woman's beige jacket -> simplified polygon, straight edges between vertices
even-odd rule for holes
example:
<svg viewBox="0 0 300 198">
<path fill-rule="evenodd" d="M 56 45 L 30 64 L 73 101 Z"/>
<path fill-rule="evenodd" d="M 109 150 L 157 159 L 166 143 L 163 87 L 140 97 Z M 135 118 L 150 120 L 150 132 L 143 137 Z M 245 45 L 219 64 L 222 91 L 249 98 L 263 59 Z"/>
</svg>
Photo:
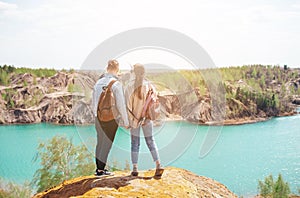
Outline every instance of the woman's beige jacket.
<svg viewBox="0 0 300 198">
<path fill-rule="evenodd" d="M 129 122 L 130 127 L 135 128 L 137 128 L 139 125 L 143 109 L 146 99 L 147 94 L 151 86 L 153 90 L 153 88 L 148 81 L 144 80 L 143 82 L 142 91 L 142 99 L 139 99 L 137 94 L 134 94 L 135 87 L 134 86 L 134 80 L 133 80 L 129 82 L 128 85 L 125 90 L 125 94 L 127 110 Z"/>
</svg>

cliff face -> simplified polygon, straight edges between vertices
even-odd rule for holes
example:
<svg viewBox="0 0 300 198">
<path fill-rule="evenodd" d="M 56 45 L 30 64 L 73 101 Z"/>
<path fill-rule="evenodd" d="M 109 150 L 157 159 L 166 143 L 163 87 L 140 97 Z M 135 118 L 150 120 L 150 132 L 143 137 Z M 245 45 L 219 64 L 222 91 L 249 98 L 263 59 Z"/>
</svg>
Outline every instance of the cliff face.
<svg viewBox="0 0 300 198">
<path fill-rule="evenodd" d="M 91 110 L 91 93 L 94 85 L 99 76 L 96 73 L 82 72 L 67 73 L 59 72 L 53 76 L 48 78 L 37 78 L 30 74 L 15 74 L 10 77 L 11 86 L 0 86 L 0 93 L 2 97 L 0 97 L 0 124 L 31 123 L 48 122 L 58 124 L 89 124 L 94 122 L 94 117 Z M 215 107 L 212 106 L 212 100 L 209 94 L 203 95 L 196 89 L 178 94 L 161 94 L 159 98 L 164 116 L 168 119 L 184 119 L 194 123 L 203 124 L 211 124 L 216 123 L 216 116 L 221 116 L 213 113 Z M 250 93 L 242 93 L 241 87 L 249 86 L 242 82 L 233 83 L 225 83 L 225 88 L 231 97 L 226 97 L 226 104 L 223 104 L 224 110 L 221 124 L 238 124 L 249 123 L 257 121 L 265 120 L 272 116 L 289 115 L 294 113 L 292 109 L 288 112 L 281 112 L 274 108 L 266 108 L 260 107 L 255 98 L 252 100 L 243 96 Z M 287 90 L 300 87 L 300 79 L 287 83 Z M 300 96 L 296 95 L 289 101 L 285 101 L 288 103 L 300 104 Z M 272 99 L 266 102 L 273 102 L 276 101 Z"/>
<path fill-rule="evenodd" d="M 198 197 L 217 198 L 224 197 L 233 198 L 238 197 L 230 191 L 222 184 L 212 179 L 196 175 L 189 171 L 177 168 L 168 167 L 166 168 L 163 176 L 159 179 L 151 177 L 154 175 L 154 170 L 142 171 L 138 177 L 131 177 L 129 171 L 123 171 L 115 172 L 114 176 L 100 178 L 91 176 L 82 177 L 67 181 L 58 186 L 44 192 L 35 195 L 34 198 L 48 198 L 81 197 L 171 197 L 169 198 L 178 197 Z"/>
<path fill-rule="evenodd" d="M 71 124 L 75 122 L 80 123 L 92 123 L 94 119 L 90 110 L 88 102 L 85 99 L 84 93 L 77 92 L 75 89 L 75 79 L 82 74 L 72 73 L 74 74 L 59 72 L 57 74 L 49 78 L 36 78 L 30 74 L 19 74 L 11 76 L 11 85 L 6 87 L 0 87 L 0 93 L 2 96 L 0 99 L 0 124 L 29 123 L 49 122 L 59 124 Z M 90 82 L 88 81 L 83 84 L 87 87 Z M 75 112 L 77 116 L 77 120 L 74 119 Z"/>
</svg>

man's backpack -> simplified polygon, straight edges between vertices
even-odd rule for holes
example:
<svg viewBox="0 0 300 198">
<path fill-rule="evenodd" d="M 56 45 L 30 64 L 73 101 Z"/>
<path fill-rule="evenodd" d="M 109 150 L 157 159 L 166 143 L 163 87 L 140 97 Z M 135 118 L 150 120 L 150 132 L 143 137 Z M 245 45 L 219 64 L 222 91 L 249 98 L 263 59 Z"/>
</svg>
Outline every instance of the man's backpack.
<svg viewBox="0 0 300 198">
<path fill-rule="evenodd" d="M 118 113 L 115 103 L 115 98 L 113 93 L 111 89 L 112 85 L 116 82 L 116 80 L 112 80 L 107 86 L 102 87 L 103 90 L 100 96 L 97 109 L 97 116 L 99 121 L 101 121 L 105 122 L 110 121 L 114 119 Z"/>
</svg>

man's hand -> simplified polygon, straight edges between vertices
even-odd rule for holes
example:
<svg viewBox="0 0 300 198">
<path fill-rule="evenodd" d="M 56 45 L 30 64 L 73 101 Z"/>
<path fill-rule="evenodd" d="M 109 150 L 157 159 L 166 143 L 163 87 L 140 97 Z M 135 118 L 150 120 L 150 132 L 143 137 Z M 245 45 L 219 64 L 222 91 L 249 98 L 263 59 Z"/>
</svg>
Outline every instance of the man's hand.
<svg viewBox="0 0 300 198">
<path fill-rule="evenodd" d="M 128 125 L 129 126 L 120 125 L 118 126 L 121 127 L 125 129 L 129 129 L 132 128 Z"/>
<path fill-rule="evenodd" d="M 130 129 L 130 128 L 129 124 L 128 126 L 124 126 L 125 129 Z"/>
</svg>

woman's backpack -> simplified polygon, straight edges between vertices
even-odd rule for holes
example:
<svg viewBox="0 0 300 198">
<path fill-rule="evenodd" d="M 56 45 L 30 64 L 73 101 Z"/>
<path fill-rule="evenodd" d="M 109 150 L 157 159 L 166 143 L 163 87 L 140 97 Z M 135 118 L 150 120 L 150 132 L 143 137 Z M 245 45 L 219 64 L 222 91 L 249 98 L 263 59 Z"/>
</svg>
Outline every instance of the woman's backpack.
<svg viewBox="0 0 300 198">
<path fill-rule="evenodd" d="M 146 96 L 146 100 L 143 109 L 141 118 L 147 118 L 151 120 L 157 120 L 159 118 L 160 114 L 160 104 L 158 99 L 154 91 L 152 86 L 150 86 L 149 90 Z"/>
</svg>

